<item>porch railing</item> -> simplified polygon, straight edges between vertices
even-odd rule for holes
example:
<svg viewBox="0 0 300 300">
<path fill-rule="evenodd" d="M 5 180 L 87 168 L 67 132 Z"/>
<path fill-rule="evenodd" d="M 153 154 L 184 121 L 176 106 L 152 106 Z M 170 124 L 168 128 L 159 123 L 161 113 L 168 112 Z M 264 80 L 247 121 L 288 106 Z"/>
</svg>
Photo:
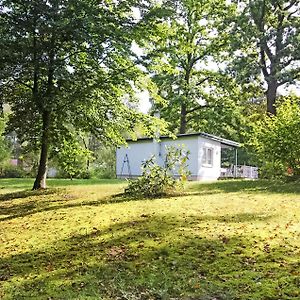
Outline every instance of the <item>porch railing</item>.
<svg viewBox="0 0 300 300">
<path fill-rule="evenodd" d="M 238 165 L 236 166 L 234 165 L 228 168 L 221 168 L 221 171 L 220 178 L 241 178 L 258 179 L 258 169 L 257 167 L 242 165 Z"/>
</svg>

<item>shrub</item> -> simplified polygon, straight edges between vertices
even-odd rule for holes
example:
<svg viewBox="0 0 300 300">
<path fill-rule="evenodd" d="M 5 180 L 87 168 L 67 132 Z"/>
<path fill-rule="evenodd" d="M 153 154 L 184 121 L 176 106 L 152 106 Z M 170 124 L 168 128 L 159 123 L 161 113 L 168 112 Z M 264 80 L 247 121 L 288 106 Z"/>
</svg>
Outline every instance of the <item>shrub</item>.
<svg viewBox="0 0 300 300">
<path fill-rule="evenodd" d="M 157 164 L 154 156 L 147 160 L 142 165 L 142 175 L 136 180 L 131 180 L 128 186 L 125 190 L 125 195 L 138 197 L 153 198 L 162 196 L 172 194 L 176 191 L 178 191 L 183 187 L 183 183 L 187 180 L 189 173 L 187 169 L 187 163 L 189 152 L 185 152 L 183 148 L 168 147 L 165 159 L 165 165 L 162 167 Z M 178 180 L 175 178 L 174 173 L 175 171 L 179 176 Z"/>
<path fill-rule="evenodd" d="M 81 176 L 90 178 L 90 174 L 86 170 L 86 164 L 87 160 L 91 158 L 91 152 L 83 147 L 78 141 L 74 140 L 68 140 L 66 138 L 56 150 L 56 159 L 61 170 L 59 175 L 65 177 L 66 175 L 70 178 L 82 178 Z"/>
<path fill-rule="evenodd" d="M 1 177 L 4 178 L 22 178 L 26 177 L 27 174 L 26 173 L 20 166 L 7 165 L 3 167 L 1 171 Z"/>
<path fill-rule="evenodd" d="M 300 137 L 299 133 L 300 129 L 300 99 L 296 97 L 287 97 L 277 108 L 277 112 L 276 116 L 266 116 L 263 120 L 258 122 L 254 128 L 254 131 L 250 142 L 256 153 L 261 163 L 261 174 L 266 177 L 275 177 L 287 175 L 300 175 Z"/>
<path fill-rule="evenodd" d="M 107 145 L 102 145 L 100 144 L 98 148 L 94 151 L 94 158 L 95 158 L 92 164 L 91 163 L 92 176 L 96 178 L 103 179 L 109 179 L 116 178 L 116 154 L 115 147 Z"/>
</svg>

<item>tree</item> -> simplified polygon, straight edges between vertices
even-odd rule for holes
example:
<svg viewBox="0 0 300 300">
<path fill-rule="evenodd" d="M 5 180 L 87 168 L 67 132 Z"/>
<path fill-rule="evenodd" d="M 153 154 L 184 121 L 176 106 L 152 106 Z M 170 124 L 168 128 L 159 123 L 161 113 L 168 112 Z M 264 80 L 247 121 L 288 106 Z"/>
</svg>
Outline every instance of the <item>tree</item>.
<svg viewBox="0 0 300 300">
<path fill-rule="evenodd" d="M 232 73 L 243 83 L 257 82 L 262 86 L 266 84 L 267 113 L 276 114 L 276 100 L 278 96 L 278 88 L 287 84 L 294 84 L 300 77 L 300 54 L 299 50 L 300 44 L 300 19 L 299 14 L 300 8 L 300 4 L 298 0 L 249 0 L 247 1 L 239 1 L 239 6 L 238 13 L 233 32 L 231 36 L 232 40 L 234 62 L 231 68 Z"/>
<path fill-rule="evenodd" d="M 59 165 L 66 174 L 72 179 L 76 175 L 78 175 L 86 173 L 86 161 L 90 159 L 92 155 L 90 151 L 82 146 L 79 141 L 74 140 L 73 139 L 71 143 L 69 140 L 63 140 L 61 143 L 60 148 L 56 148 L 57 156 L 55 157 Z"/>
<path fill-rule="evenodd" d="M 277 106 L 277 116 L 272 116 L 266 115 L 264 120 L 256 122 L 250 143 L 261 163 L 263 170 L 269 171 L 267 175 L 283 174 L 287 174 L 288 169 L 295 175 L 300 175 L 300 150 L 299 146 L 300 142 L 300 137 L 298 133 L 300 130 L 300 98 L 290 96 L 284 99 L 280 97 L 280 105 Z"/>
<path fill-rule="evenodd" d="M 11 152 L 7 141 L 6 141 L 4 136 L 6 120 L 6 117 L 0 117 L 0 165 L 2 168 L 4 163 L 5 164 L 8 160 L 10 156 Z"/>
<path fill-rule="evenodd" d="M 124 142 L 122 133 L 126 131 L 133 133 L 135 125 L 141 123 L 145 130 L 157 130 L 154 118 L 138 113 L 135 108 L 134 85 L 138 83 L 142 73 L 136 66 L 133 59 L 134 55 L 130 50 L 136 22 L 132 14 L 132 7 L 138 5 L 138 1 L 114 1 L 104 0 L 100 1 L 78 0 L 2 0 L 0 4 L 0 50 L 2 55 L 0 59 L 0 86 L 3 99 L 10 104 L 12 112 L 9 125 L 17 134 L 20 141 L 35 149 L 40 149 L 39 167 L 33 189 L 46 188 L 47 161 L 49 153 L 67 137 L 70 130 L 77 131 L 90 132 L 102 140 L 117 144 Z"/>
<path fill-rule="evenodd" d="M 157 85 L 161 96 L 166 100 L 164 104 L 154 108 L 160 110 L 161 116 L 173 124 L 173 129 L 183 133 L 192 128 L 193 121 L 204 111 L 212 111 L 217 107 L 223 111 L 227 109 L 223 109 L 225 98 L 217 103 L 216 99 L 221 98 L 224 81 L 220 75 L 220 70 L 217 64 L 217 59 L 227 46 L 228 36 L 228 30 L 225 16 L 232 14 L 231 5 L 227 5 L 225 1 L 175 0 L 177 1 L 165 1 L 154 9 L 149 16 L 147 25 L 151 28 L 146 32 L 144 43 L 140 43 L 145 48 L 145 62 L 154 81 Z M 210 67 L 212 63 L 217 70 Z"/>
</svg>

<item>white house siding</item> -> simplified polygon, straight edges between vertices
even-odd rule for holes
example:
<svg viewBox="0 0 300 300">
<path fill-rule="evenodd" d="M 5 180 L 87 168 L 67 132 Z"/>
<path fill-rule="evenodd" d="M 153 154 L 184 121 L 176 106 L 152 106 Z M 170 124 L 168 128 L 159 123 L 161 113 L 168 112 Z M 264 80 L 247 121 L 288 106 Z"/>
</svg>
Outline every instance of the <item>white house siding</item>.
<svg viewBox="0 0 300 300">
<path fill-rule="evenodd" d="M 184 149 L 189 150 L 190 152 L 188 163 L 188 168 L 191 173 L 191 179 L 197 179 L 198 169 L 198 137 L 186 137 L 179 140 L 164 139 L 160 142 L 153 142 L 153 140 L 140 140 L 136 142 L 128 142 L 128 147 L 122 147 L 117 149 L 116 161 L 116 165 L 117 177 L 127 177 L 130 175 L 133 177 L 141 175 L 141 163 L 148 159 L 155 154 L 157 163 L 162 166 L 164 165 L 166 153 L 166 148 L 169 146 L 174 146 L 176 147 L 184 145 Z M 128 164 L 124 161 L 126 157 L 127 153 L 129 163 L 130 173 L 128 169 Z"/>
<path fill-rule="evenodd" d="M 161 142 L 161 159 L 164 159 L 166 155 L 166 150 L 168 146 L 182 147 L 186 150 L 190 150 L 189 159 L 187 162 L 188 169 L 190 172 L 190 179 L 195 180 L 197 180 L 198 174 L 198 137 L 194 136 L 190 136 L 192 137 L 186 137 L 175 140 L 169 139 L 163 139 Z"/>
<path fill-rule="evenodd" d="M 175 140 L 164 138 L 159 143 L 152 140 L 148 140 L 128 141 L 128 147 L 122 147 L 117 150 L 117 160 L 116 165 L 117 177 L 140 176 L 141 174 L 141 163 L 148 159 L 153 155 L 156 155 L 156 160 L 159 165 L 163 166 L 165 161 L 166 149 L 169 146 L 173 146 L 177 147 L 183 145 L 185 149 L 190 151 L 188 163 L 187 161 L 188 168 L 191 174 L 190 179 L 195 180 L 215 180 L 219 178 L 221 173 L 221 143 L 210 139 L 199 136 L 188 136 L 184 137 L 181 137 Z M 213 164 L 210 166 L 203 164 L 203 154 L 204 148 L 209 148 L 213 150 Z M 127 153 L 128 157 L 130 172 L 129 171 L 127 162 L 123 163 Z"/>
<path fill-rule="evenodd" d="M 221 143 L 219 142 L 204 138 L 199 136 L 198 139 L 198 167 L 199 165 L 197 180 L 216 180 L 220 177 L 221 171 Z M 203 163 L 203 160 L 204 148 L 209 148 L 213 149 L 213 162 L 212 166 L 208 166 Z"/>
<path fill-rule="evenodd" d="M 117 178 L 122 176 L 126 177 L 130 175 L 133 176 L 141 176 L 141 163 L 152 156 L 156 154 L 156 150 L 155 145 L 152 140 L 141 140 L 137 142 L 128 142 L 128 148 L 124 147 L 117 148 L 116 162 L 116 166 Z M 123 163 L 127 153 L 130 168 L 130 172 L 129 174 L 128 166 L 127 162 Z M 121 171 L 123 166 L 123 172 Z"/>
</svg>

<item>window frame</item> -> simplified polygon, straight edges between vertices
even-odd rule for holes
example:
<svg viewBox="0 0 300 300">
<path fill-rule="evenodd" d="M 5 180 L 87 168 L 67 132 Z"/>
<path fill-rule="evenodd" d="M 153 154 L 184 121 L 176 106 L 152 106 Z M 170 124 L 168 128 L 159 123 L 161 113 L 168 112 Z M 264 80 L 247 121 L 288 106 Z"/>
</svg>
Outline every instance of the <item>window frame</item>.
<svg viewBox="0 0 300 300">
<path fill-rule="evenodd" d="M 216 150 L 212 147 L 203 147 L 202 165 L 202 166 L 207 167 L 213 168 L 214 164 L 214 150 Z M 208 153 L 211 153 L 210 158 L 209 160 Z"/>
</svg>

